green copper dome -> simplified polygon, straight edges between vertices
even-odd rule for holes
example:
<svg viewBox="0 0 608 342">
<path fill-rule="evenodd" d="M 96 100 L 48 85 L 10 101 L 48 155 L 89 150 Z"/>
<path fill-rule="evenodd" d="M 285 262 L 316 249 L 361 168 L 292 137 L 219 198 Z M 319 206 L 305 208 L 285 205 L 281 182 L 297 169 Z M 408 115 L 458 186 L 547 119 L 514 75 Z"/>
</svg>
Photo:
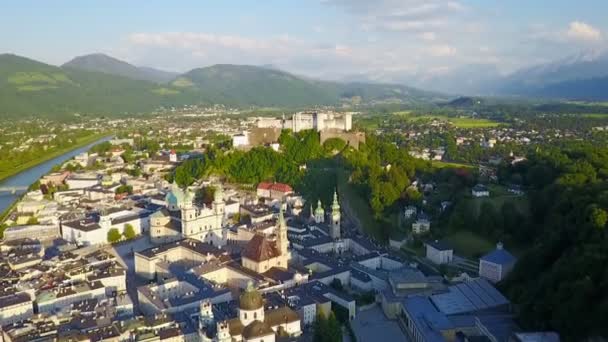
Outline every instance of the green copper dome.
<svg viewBox="0 0 608 342">
<path fill-rule="evenodd" d="M 256 310 L 261 308 L 264 304 L 263 297 L 259 293 L 253 286 L 251 282 L 248 285 L 247 289 L 241 294 L 239 304 L 239 308 L 245 310 Z"/>
<path fill-rule="evenodd" d="M 183 203 L 185 194 L 184 193 L 175 182 L 171 186 L 171 191 L 166 195 L 165 200 L 166 201 L 168 205 L 172 205 L 178 207 Z"/>
</svg>

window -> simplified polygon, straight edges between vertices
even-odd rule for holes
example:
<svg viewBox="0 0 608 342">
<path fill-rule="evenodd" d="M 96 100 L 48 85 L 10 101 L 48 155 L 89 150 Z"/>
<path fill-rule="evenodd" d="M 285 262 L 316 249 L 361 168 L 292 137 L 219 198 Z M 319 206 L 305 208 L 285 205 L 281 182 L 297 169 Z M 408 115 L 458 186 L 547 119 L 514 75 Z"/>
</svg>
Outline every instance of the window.
<svg viewBox="0 0 608 342">
<path fill-rule="evenodd" d="M 254 319 L 257 319 L 257 312 L 254 312 Z"/>
<path fill-rule="evenodd" d="M 247 313 L 244 313 L 244 319 L 247 319 Z"/>
</svg>

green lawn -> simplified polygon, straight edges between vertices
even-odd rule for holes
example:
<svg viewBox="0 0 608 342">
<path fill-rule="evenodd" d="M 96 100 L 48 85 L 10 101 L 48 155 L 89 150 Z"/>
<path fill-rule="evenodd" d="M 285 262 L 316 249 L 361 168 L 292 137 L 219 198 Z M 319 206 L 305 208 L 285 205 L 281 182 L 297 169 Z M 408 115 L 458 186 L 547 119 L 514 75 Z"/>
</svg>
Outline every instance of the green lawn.
<svg viewBox="0 0 608 342">
<path fill-rule="evenodd" d="M 473 165 L 461 163 L 450 162 L 446 162 L 434 160 L 431 163 L 433 167 L 442 168 L 474 168 L 475 166 Z"/>
<path fill-rule="evenodd" d="M 470 213 L 476 217 L 478 217 L 483 203 L 488 202 L 492 203 L 494 207 L 497 211 L 500 211 L 502 206 L 505 202 L 512 201 L 515 205 L 519 212 L 524 215 L 529 215 L 529 204 L 527 196 L 516 196 L 512 195 L 494 196 L 491 191 L 491 197 L 487 198 L 473 198 L 467 199 L 468 203 L 470 207 Z"/>
<path fill-rule="evenodd" d="M 580 114 L 581 117 L 595 119 L 608 119 L 608 113 L 588 113 L 584 114 Z"/>
<path fill-rule="evenodd" d="M 423 115 L 417 116 L 411 115 L 411 111 L 402 111 L 394 113 L 395 115 L 402 116 L 406 118 L 410 121 L 438 120 L 451 122 L 455 126 L 459 128 L 489 128 L 496 127 L 500 125 L 504 125 L 504 123 L 497 122 L 492 120 L 480 118 L 464 117 L 450 117 L 442 115 Z"/>
<path fill-rule="evenodd" d="M 506 187 L 500 185 L 492 184 L 488 186 L 490 193 L 490 197 L 475 198 L 470 195 L 465 200 L 470 209 L 470 213 L 476 217 L 478 217 L 480 212 L 481 207 L 484 203 L 489 202 L 493 205 L 496 210 L 500 211 L 503 204 L 510 201 L 514 203 L 519 212 L 524 215 L 529 215 L 529 204 L 527 195 L 517 196 L 508 192 Z"/>
<path fill-rule="evenodd" d="M 470 231 L 458 231 L 450 234 L 443 239 L 449 243 L 453 247 L 456 254 L 471 258 L 477 257 L 486 253 L 494 249 L 496 244 Z"/>
<path fill-rule="evenodd" d="M 501 125 L 501 123 L 494 121 L 486 119 L 474 118 L 449 118 L 448 120 L 453 123 L 456 127 L 463 128 L 492 128 Z"/>
</svg>

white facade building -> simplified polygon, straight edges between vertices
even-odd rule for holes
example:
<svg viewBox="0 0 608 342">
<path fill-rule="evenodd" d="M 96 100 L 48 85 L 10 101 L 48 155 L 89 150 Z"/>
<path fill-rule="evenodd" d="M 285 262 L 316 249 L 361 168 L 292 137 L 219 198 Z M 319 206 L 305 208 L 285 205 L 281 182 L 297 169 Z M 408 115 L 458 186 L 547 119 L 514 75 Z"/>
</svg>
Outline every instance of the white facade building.
<svg viewBox="0 0 608 342">
<path fill-rule="evenodd" d="M 438 265 L 443 264 L 451 263 L 453 259 L 453 248 L 450 247 L 445 243 L 438 241 L 432 241 L 425 243 L 426 251 L 426 258 Z"/>
<path fill-rule="evenodd" d="M 271 128 L 290 129 L 295 132 L 312 129 L 319 131 L 334 129 L 342 131 L 348 131 L 352 130 L 352 117 L 353 113 L 317 112 L 299 112 L 292 115 L 291 119 L 262 119 L 258 120 L 257 125 L 260 128 Z"/>
<path fill-rule="evenodd" d="M 515 265 L 516 259 L 514 256 L 503 248 L 503 244 L 499 242 L 496 249 L 480 258 L 479 263 L 479 275 L 495 283 L 504 279 Z"/>
</svg>

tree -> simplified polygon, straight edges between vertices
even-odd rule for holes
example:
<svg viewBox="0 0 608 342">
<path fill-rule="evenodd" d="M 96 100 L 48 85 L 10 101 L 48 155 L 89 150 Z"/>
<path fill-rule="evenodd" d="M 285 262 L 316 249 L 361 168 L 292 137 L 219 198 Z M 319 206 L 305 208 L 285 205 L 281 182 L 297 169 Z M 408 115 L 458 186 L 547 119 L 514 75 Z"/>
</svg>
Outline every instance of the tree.
<svg viewBox="0 0 608 342">
<path fill-rule="evenodd" d="M 608 220 L 608 216 L 607 212 L 603 209 L 597 207 L 593 207 L 590 211 L 589 216 L 589 220 L 593 227 L 600 229 L 604 228 L 605 227 Z"/>
<path fill-rule="evenodd" d="M 313 338 L 313 342 L 342 342 L 342 333 L 340 325 L 336 318 L 334 313 L 330 311 L 330 315 L 327 319 L 321 311 L 317 316 L 317 318 L 313 326 L 314 331 Z"/>
<path fill-rule="evenodd" d="M 213 186 L 209 186 L 201 188 L 196 192 L 195 197 L 195 199 L 204 203 L 210 203 L 213 201 L 216 188 Z"/>
<path fill-rule="evenodd" d="M 29 225 L 37 225 L 39 222 L 37 218 L 32 216 L 32 217 L 29 218 L 26 224 Z"/>
<path fill-rule="evenodd" d="M 130 240 L 133 239 L 136 235 L 136 233 L 134 227 L 130 224 L 126 224 L 124 230 L 123 235 L 126 240 Z"/>
<path fill-rule="evenodd" d="M 417 188 L 412 186 L 413 187 L 408 187 L 405 192 L 406 197 L 409 202 L 414 204 L 418 204 L 421 203 L 422 199 L 422 195 L 418 190 Z"/>
<path fill-rule="evenodd" d="M 346 142 L 343 140 L 339 138 L 331 138 L 326 140 L 323 144 L 323 148 L 326 154 L 329 155 L 333 154 L 333 153 L 342 151 L 346 146 Z"/>
<path fill-rule="evenodd" d="M 343 285 L 340 279 L 336 278 L 334 278 L 331 283 L 330 286 L 335 289 L 339 291 L 343 291 Z"/>
<path fill-rule="evenodd" d="M 132 186 L 128 185 L 122 185 L 117 188 L 116 187 L 115 193 L 118 194 L 127 194 L 131 195 L 133 192 L 133 190 Z"/>
<path fill-rule="evenodd" d="M 4 232 L 8 227 L 8 225 L 6 224 L 0 224 L 0 238 L 1 240 L 4 236 Z"/>
<path fill-rule="evenodd" d="M 107 236 L 107 241 L 110 243 L 115 243 L 117 242 L 121 239 L 121 235 L 118 229 L 116 228 L 112 228 L 108 231 Z"/>
</svg>

